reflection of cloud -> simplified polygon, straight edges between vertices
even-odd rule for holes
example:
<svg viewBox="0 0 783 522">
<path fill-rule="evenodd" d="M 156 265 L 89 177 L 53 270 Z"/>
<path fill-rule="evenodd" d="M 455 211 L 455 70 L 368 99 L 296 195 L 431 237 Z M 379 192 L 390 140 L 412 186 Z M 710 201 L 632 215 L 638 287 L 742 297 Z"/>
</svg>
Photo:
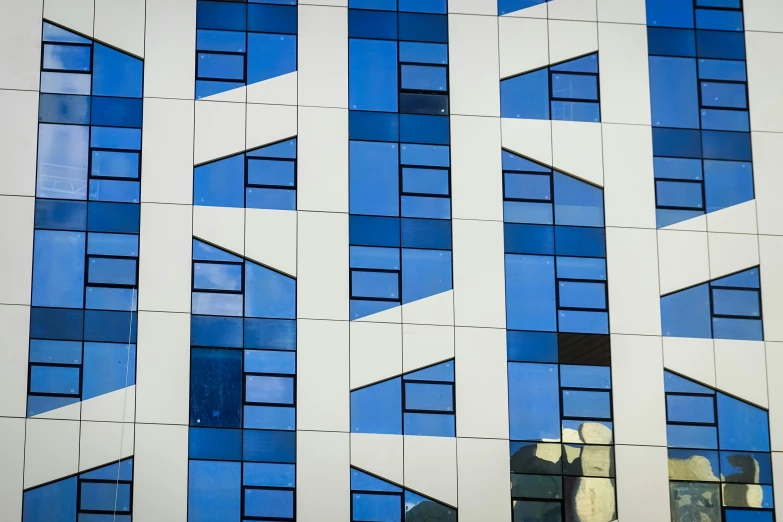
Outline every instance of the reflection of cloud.
<svg viewBox="0 0 783 522">
<path fill-rule="evenodd" d="M 197 275 L 205 280 L 207 284 L 207 288 L 213 289 L 230 290 L 241 290 L 241 284 L 240 277 L 234 274 L 240 269 L 238 265 L 199 264 L 196 264 Z"/>
<path fill-rule="evenodd" d="M 242 294 L 236 294 L 202 293 L 197 292 L 193 292 L 192 313 L 197 314 L 235 316 L 242 316 Z"/>
<path fill-rule="evenodd" d="M 89 126 L 47 124 L 41 123 L 39 127 L 38 156 L 38 179 L 37 196 L 65 199 L 86 199 L 87 191 L 87 174 L 89 139 Z"/>
</svg>

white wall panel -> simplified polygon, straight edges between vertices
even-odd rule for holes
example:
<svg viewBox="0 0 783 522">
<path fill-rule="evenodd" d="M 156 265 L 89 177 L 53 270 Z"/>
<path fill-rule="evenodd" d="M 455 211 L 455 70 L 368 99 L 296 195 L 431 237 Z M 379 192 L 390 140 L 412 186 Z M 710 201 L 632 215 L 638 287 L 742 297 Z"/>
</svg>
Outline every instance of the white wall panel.
<svg viewBox="0 0 783 522">
<path fill-rule="evenodd" d="M 783 147 L 783 133 L 752 132 L 752 146 L 755 196 L 759 234 L 768 234 L 783 235 L 783 207 L 780 203 L 783 198 L 783 178 L 780 174 L 779 154 Z"/>
<path fill-rule="evenodd" d="M 510 463 L 508 442 L 503 440 L 488 440 L 465 438 L 459 438 L 457 444 L 459 518 L 461 522 L 484 522 L 490 520 L 494 522 L 511 522 L 509 486 Z"/>
<path fill-rule="evenodd" d="M 403 343 L 402 324 L 365 322 L 350 322 L 350 370 L 351 390 L 402 374 Z"/>
<path fill-rule="evenodd" d="M 198 100 L 195 105 L 194 162 L 197 165 L 243 152 L 246 148 L 246 112 L 256 111 L 251 106 L 241 103 Z"/>
<path fill-rule="evenodd" d="M 144 103 L 144 117 L 142 139 L 142 169 L 141 198 L 143 202 L 193 204 L 193 159 L 194 101 L 184 100 L 145 98 Z"/>
<path fill-rule="evenodd" d="M 599 23 L 598 27 L 601 106 L 601 121 L 605 123 L 621 123 L 647 125 L 651 125 L 649 74 L 648 64 L 647 31 L 645 26 L 641 25 L 610 23 Z"/>
<path fill-rule="evenodd" d="M 348 16 L 347 9 L 301 5 L 298 10 L 299 14 L 298 25 L 298 103 L 303 106 L 311 106 L 348 108 Z M 346 0 L 319 0 L 307 2 L 322 5 L 336 5 L 347 6 Z"/>
<path fill-rule="evenodd" d="M 743 4 L 744 26 L 746 31 L 757 31 L 783 33 L 783 4 L 775 0 L 745 0 Z"/>
<path fill-rule="evenodd" d="M 615 447 L 617 484 L 618 520 L 631 520 L 635 522 L 667 522 L 671 520 L 670 515 L 667 451 L 665 447 L 628 446 L 624 445 Z"/>
<path fill-rule="evenodd" d="M 598 50 L 598 35 L 597 24 L 589 22 L 549 19 L 548 23 L 549 39 L 549 57 L 550 63 L 557 63 L 584 55 Z"/>
<path fill-rule="evenodd" d="M 192 220 L 192 206 L 177 205 L 141 203 L 141 221 L 139 275 L 139 310 L 178 312 L 189 313 L 191 309 Z"/>
<path fill-rule="evenodd" d="M 0 3 L 0 89 L 38 90 L 40 74 L 42 18 L 43 0 L 29 0 L 16 2 L 12 1 Z"/>
<path fill-rule="evenodd" d="M 455 351 L 456 415 L 457 436 L 463 437 L 504 439 L 509 437 L 508 396 L 506 341 L 506 333 L 505 329 L 483 328 L 465 328 L 457 327 L 455 337 Z"/>
<path fill-rule="evenodd" d="M 348 432 L 350 411 L 349 378 L 349 326 L 347 321 L 331 321 L 298 319 L 297 324 L 297 429 L 302 430 L 315 430 Z"/>
<path fill-rule="evenodd" d="M 297 476 L 296 509 L 298 522 L 322 522 L 326 520 L 344 521 L 349 520 L 351 511 L 350 478 L 350 447 L 349 434 L 299 431 L 297 435 Z"/>
<path fill-rule="evenodd" d="M 597 0 L 598 22 L 610 22 L 646 25 L 646 9 L 645 0 Z"/>
<path fill-rule="evenodd" d="M 454 289 L 454 303 L 456 324 L 462 326 L 479 326 L 501 328 L 505 328 L 505 293 L 503 231 L 503 224 L 499 222 L 460 220 L 454 220 L 452 224 L 453 229 Z"/>
<path fill-rule="evenodd" d="M 610 328 L 612 333 L 619 333 L 649 335 L 661 335 L 660 314 L 656 232 L 652 230 L 617 228 L 606 228 Z"/>
<path fill-rule="evenodd" d="M 163 520 L 174 522 L 187 522 L 188 461 L 188 427 L 150 424 L 137 424 L 135 434 L 134 480 L 133 503 L 133 520 L 139 522 L 157 522 Z"/>
<path fill-rule="evenodd" d="M 498 49 L 498 27 L 496 18 L 487 16 L 449 15 L 449 80 L 450 114 L 485 116 L 500 116 Z"/>
<path fill-rule="evenodd" d="M 762 302 L 762 314 L 764 318 L 772 318 L 783 317 L 783 274 L 779 268 L 783 266 L 783 237 L 773 236 L 759 236 L 760 275 Z M 783 341 L 783 322 L 767 319 L 764 323 L 764 339 L 768 341 Z"/>
<path fill-rule="evenodd" d="M 501 159 L 501 127 L 499 118 L 461 116 L 452 116 L 450 120 L 451 130 L 451 185 L 452 219 L 503 220 L 503 183 Z"/>
<path fill-rule="evenodd" d="M 0 120 L 0 142 L 3 153 L 3 168 L 4 174 L 0 176 L 0 195 L 34 196 L 36 191 L 36 166 L 38 127 L 38 93 L 30 91 L 0 90 L 0 111 L 4 115 Z M 3 78 L 2 68 L 4 64 L 1 49 L 0 51 L 0 77 Z M 0 18 L 4 8 L 0 6 Z M 0 50 L 3 43 L 0 35 Z M 0 79 L 0 88 L 4 80 Z"/>
<path fill-rule="evenodd" d="M 156 0 L 147 2 L 146 9 L 145 40 L 145 64 L 144 93 L 145 97 L 193 99 L 195 92 L 196 36 L 196 3 L 192 0 Z"/>
<path fill-rule="evenodd" d="M 3 442 L 0 446 L 0 510 L 8 520 L 16 521 L 21 520 L 22 512 L 24 463 L 25 433 L 25 418 L 8 418 L 0 417 L 0 438 Z"/>
<path fill-rule="evenodd" d="M 298 107 L 297 210 L 309 211 L 348 212 L 349 197 L 348 128 L 348 111 L 344 109 L 313 107 Z"/>
<path fill-rule="evenodd" d="M 27 385 L 29 342 L 30 307 L 19 305 L 0 305 L 0 398 L 0 416 L 17 417 L 25 417 L 27 408 Z"/>
<path fill-rule="evenodd" d="M 765 342 L 766 358 L 766 378 L 768 390 L 769 408 L 770 438 L 771 447 L 772 451 L 783 451 L 783 382 L 779 377 L 783 371 L 783 343 Z"/>
<path fill-rule="evenodd" d="M 771 33 L 753 32 L 747 31 L 745 35 L 746 52 L 747 62 L 748 91 L 751 131 L 783 132 L 783 106 L 779 98 L 779 87 L 783 82 L 783 64 L 780 60 L 778 50 L 783 48 L 783 33 Z"/>
<path fill-rule="evenodd" d="M 34 233 L 33 229 L 35 200 L 31 197 L 11 196 L 0 196 L 0 223 L 4 224 L 0 229 L 0 268 L 0 304 L 31 304 L 31 293 Z"/>
<path fill-rule="evenodd" d="M 765 408 L 769 407 L 766 373 L 766 358 L 764 342 L 756 341 L 721 339 L 714 339 L 715 357 L 716 387 L 722 391 Z"/>
<path fill-rule="evenodd" d="M 79 421 L 64 420 L 26 419 L 24 465 L 24 488 L 26 489 L 77 473 L 79 457 Z"/>
<path fill-rule="evenodd" d="M 660 291 L 662 295 L 710 280 L 709 249 L 707 234 L 693 231 L 680 231 L 658 230 L 658 248 L 660 283 Z"/>
<path fill-rule="evenodd" d="M 508 17 L 500 17 L 498 20 L 499 28 L 500 78 L 504 78 L 547 66 L 549 62 L 548 24 L 546 19 Z"/>
<path fill-rule="evenodd" d="M 602 124 L 605 220 L 608 227 L 629 227 L 654 229 L 656 225 L 655 206 L 655 191 L 652 152 L 652 135 L 650 126 Z"/>
<path fill-rule="evenodd" d="M 661 337 L 651 336 L 611 335 L 612 373 L 612 390 L 615 433 L 615 443 L 622 445 L 650 445 L 665 446 L 667 441 L 663 377 L 663 362 Z"/>
<path fill-rule="evenodd" d="M 347 214 L 336 214 L 316 212 L 298 212 L 298 254 L 297 317 L 301 318 L 347 320 L 349 315 L 348 283 L 349 271 L 348 218 Z"/>
<path fill-rule="evenodd" d="M 109 44 L 115 47 L 139 57 L 144 57 L 145 24 L 145 0 L 124 0 L 120 2 L 113 0 L 95 0 L 94 23 L 94 33 L 95 39 Z"/>
<path fill-rule="evenodd" d="M 190 334 L 190 314 L 182 313 L 147 312 L 139 312 L 138 327 L 136 381 L 136 422 L 187 425 L 189 420 Z"/>
</svg>

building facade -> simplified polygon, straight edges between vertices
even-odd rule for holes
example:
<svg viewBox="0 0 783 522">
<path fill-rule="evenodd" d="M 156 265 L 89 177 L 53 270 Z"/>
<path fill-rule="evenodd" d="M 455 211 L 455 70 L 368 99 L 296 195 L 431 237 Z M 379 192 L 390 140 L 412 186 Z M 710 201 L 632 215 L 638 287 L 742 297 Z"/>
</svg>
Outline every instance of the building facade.
<svg viewBox="0 0 783 522">
<path fill-rule="evenodd" d="M 0 491 L 0 520 L 11 522 L 426 522 L 774 522 L 783 493 L 783 167 L 774 152 L 783 150 L 783 4 L 778 0 L 29 0 L 0 3 Z"/>
</svg>

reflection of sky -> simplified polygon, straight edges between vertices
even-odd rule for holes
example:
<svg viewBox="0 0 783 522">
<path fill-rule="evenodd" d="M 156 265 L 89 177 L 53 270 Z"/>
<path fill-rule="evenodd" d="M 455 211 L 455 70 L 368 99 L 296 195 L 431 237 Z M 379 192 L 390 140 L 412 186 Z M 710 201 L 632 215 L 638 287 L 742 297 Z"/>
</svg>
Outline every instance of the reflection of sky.
<svg viewBox="0 0 783 522">
<path fill-rule="evenodd" d="M 45 124 L 39 124 L 37 197 L 67 199 L 86 199 L 87 193 L 87 176 L 89 137 L 89 126 Z"/>
<path fill-rule="evenodd" d="M 237 265 L 202 263 L 195 264 L 194 282 L 196 288 L 204 289 L 227 290 L 232 290 L 236 291 L 241 290 L 241 266 Z"/>
</svg>

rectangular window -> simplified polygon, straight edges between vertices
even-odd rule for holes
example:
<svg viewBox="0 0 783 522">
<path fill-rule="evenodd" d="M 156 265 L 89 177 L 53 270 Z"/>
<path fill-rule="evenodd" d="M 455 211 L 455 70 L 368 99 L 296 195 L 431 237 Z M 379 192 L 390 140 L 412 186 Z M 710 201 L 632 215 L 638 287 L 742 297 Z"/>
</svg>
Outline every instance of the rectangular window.
<svg viewBox="0 0 783 522">
<path fill-rule="evenodd" d="M 351 269 L 351 298 L 368 298 L 380 300 L 400 300 L 399 292 L 400 276 L 398 271 L 375 271 Z"/>
</svg>

